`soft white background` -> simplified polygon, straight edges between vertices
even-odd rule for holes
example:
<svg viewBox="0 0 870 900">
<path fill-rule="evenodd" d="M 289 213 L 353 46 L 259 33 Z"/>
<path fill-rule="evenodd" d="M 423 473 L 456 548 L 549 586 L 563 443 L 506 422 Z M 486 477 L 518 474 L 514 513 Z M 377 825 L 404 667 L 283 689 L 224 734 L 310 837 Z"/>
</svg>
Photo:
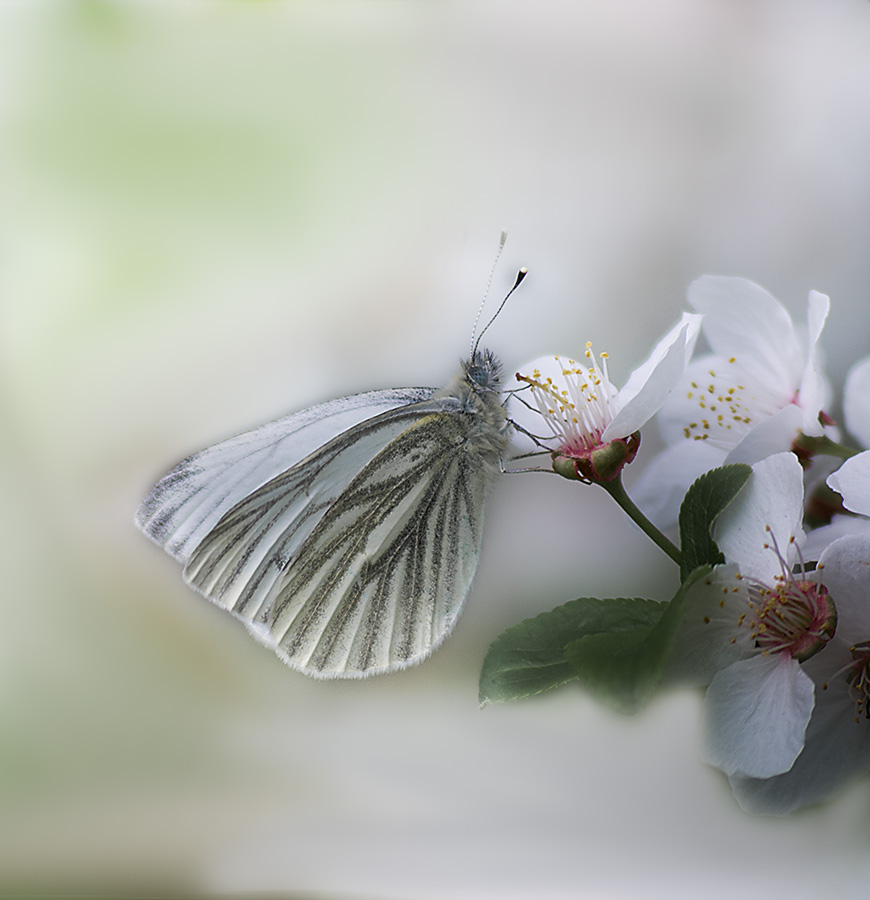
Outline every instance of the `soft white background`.
<svg viewBox="0 0 870 900">
<path fill-rule="evenodd" d="M 510 371 L 543 352 L 580 353 L 587 338 L 609 353 L 619 383 L 681 312 L 686 284 L 704 271 L 756 278 L 802 319 L 810 287 L 831 294 L 834 311 L 823 342 L 835 386 L 855 359 L 870 352 L 870 4 L 861 0 L 586 0 L 582 2 L 39 2 L 0 4 L 0 370 L 3 587 L 0 600 L 0 889 L 112 893 L 286 891 L 329 898 L 560 897 L 863 897 L 870 874 L 870 785 L 858 784 L 833 805 L 782 821 L 749 818 L 738 810 L 723 779 L 695 760 L 698 695 L 665 695 L 634 720 L 616 718 L 570 687 L 534 702 L 477 710 L 476 677 L 488 643 L 508 625 L 581 594 L 666 597 L 676 581 L 667 560 L 621 519 L 602 492 L 535 474 L 502 479 L 490 504 L 485 548 L 475 589 L 454 636 L 423 667 L 362 683 L 317 683 L 288 670 L 228 617 L 183 587 L 177 565 L 133 529 L 132 512 L 153 481 L 185 454 L 239 430 L 331 396 L 380 386 L 445 383 L 463 354 L 502 226 L 511 233 L 492 291 L 498 300 L 523 264 L 531 274 L 487 337 Z M 655 450 L 655 433 L 646 436 L 637 466 Z"/>
</svg>

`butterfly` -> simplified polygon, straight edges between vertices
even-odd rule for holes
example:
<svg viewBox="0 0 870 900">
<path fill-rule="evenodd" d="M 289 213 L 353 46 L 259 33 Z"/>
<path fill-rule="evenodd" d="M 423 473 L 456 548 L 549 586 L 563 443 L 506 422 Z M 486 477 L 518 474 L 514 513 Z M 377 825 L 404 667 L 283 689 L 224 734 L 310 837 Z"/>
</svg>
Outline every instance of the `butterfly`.
<svg viewBox="0 0 870 900">
<path fill-rule="evenodd" d="M 486 498 L 507 447 L 509 423 L 501 397 L 502 366 L 491 352 L 478 349 L 479 337 L 456 377 L 444 388 L 402 388 L 366 392 L 322 403 L 225 440 L 183 460 L 157 482 L 139 507 L 135 521 L 142 531 L 181 563 L 186 584 L 240 619 L 252 634 L 292 668 L 317 678 L 352 678 L 401 670 L 426 658 L 451 633 L 469 592 L 480 555 Z M 526 274 L 522 269 L 508 297 Z"/>
</svg>

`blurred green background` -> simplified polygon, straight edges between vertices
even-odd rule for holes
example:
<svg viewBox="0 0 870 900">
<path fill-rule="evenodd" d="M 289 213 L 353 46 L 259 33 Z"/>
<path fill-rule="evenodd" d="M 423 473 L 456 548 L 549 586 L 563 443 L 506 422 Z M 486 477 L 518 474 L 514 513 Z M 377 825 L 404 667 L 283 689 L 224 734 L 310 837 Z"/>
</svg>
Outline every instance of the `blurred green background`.
<svg viewBox="0 0 870 900">
<path fill-rule="evenodd" d="M 0 6 L 0 361 L 3 611 L 0 633 L 0 891 L 155 893 L 271 891 L 344 898 L 781 896 L 787 871 L 790 897 L 863 896 L 870 871 L 870 787 L 861 783 L 831 806 L 782 821 L 751 819 L 738 810 L 723 779 L 694 759 L 699 698 L 689 692 L 662 697 L 635 720 L 617 719 L 571 688 L 530 703 L 477 710 L 476 677 L 488 643 L 508 625 L 579 595 L 667 597 L 675 582 L 668 563 L 594 490 L 534 475 L 503 479 L 492 500 L 479 579 L 455 634 L 423 667 L 350 685 L 305 680 L 253 642 L 235 621 L 184 588 L 177 565 L 133 528 L 133 511 L 154 480 L 184 455 L 240 430 L 332 396 L 378 387 L 445 383 L 464 353 L 502 226 L 511 232 L 492 290 L 500 298 L 521 264 L 532 273 L 487 337 L 510 371 L 543 352 L 579 353 L 587 339 L 608 352 L 619 384 L 680 313 L 687 284 L 704 271 L 755 278 L 802 320 L 810 287 L 831 294 L 834 309 L 823 342 L 835 387 L 854 360 L 870 352 L 870 5 L 826 0 L 583 0 L 579 3 L 193 0 L 138 2 L 6 0 Z M 648 434 L 637 465 L 656 449 Z"/>
</svg>

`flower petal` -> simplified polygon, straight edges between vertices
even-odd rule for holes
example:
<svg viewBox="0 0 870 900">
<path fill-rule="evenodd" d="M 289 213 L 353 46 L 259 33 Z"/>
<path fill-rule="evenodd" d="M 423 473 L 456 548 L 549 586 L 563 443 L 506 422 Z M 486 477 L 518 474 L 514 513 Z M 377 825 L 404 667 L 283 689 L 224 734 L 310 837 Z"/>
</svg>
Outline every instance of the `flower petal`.
<svg viewBox="0 0 870 900">
<path fill-rule="evenodd" d="M 737 773 L 758 778 L 767 778 L 788 771 L 803 748 L 806 729 L 811 717 L 814 701 L 814 684 L 792 658 L 784 654 L 758 655 L 738 661 L 717 673 L 708 688 L 704 704 L 702 757 L 731 776 Z"/>
<path fill-rule="evenodd" d="M 787 555 L 792 537 L 803 539 L 803 533 L 800 526 L 803 512 L 803 479 L 801 466 L 793 453 L 779 453 L 753 465 L 753 474 L 734 500 L 719 517 L 714 528 L 714 537 L 727 560 L 738 565 L 742 574 L 772 585 L 774 577 L 781 574 L 781 563 L 773 547 L 778 547 L 781 554 Z"/>
<path fill-rule="evenodd" d="M 818 579 L 828 590 L 837 609 L 838 619 L 836 639 L 849 645 L 870 639 L 870 547 L 870 534 L 864 532 L 843 537 L 829 545 L 820 556 L 816 570 Z"/>
<path fill-rule="evenodd" d="M 830 309 L 830 300 L 828 296 L 815 291 L 810 291 L 808 301 L 808 352 L 806 366 L 799 388 L 799 402 L 804 414 L 801 430 L 808 435 L 821 437 L 824 428 L 819 420 L 819 414 L 827 400 L 828 387 L 818 360 L 817 345 Z"/>
<path fill-rule="evenodd" d="M 688 594 L 685 614 L 675 636 L 673 651 L 667 664 L 665 678 L 667 682 L 691 685 L 708 685 L 717 672 L 738 660 L 755 655 L 757 651 L 749 629 L 740 627 L 741 616 L 746 612 L 745 593 L 737 579 L 737 566 L 724 565 L 716 568 L 711 575 L 694 584 Z"/>
<path fill-rule="evenodd" d="M 774 777 L 762 779 L 736 774 L 731 777 L 732 790 L 740 806 L 748 812 L 758 814 L 786 815 L 805 806 L 829 800 L 845 782 L 870 771 L 870 720 L 855 721 L 855 705 L 844 678 L 830 682 L 828 690 L 820 692 L 804 740 L 804 748 L 789 771 Z M 821 660 L 822 653 L 809 662 Z"/>
<path fill-rule="evenodd" d="M 692 353 L 701 325 L 701 316 L 684 312 L 681 320 L 656 346 L 647 360 L 633 372 L 615 399 L 616 414 L 601 437 L 604 442 L 628 436 L 641 428 L 658 411 L 681 377 Z"/>
<path fill-rule="evenodd" d="M 751 465 L 773 454 L 788 451 L 801 429 L 804 418 L 803 411 L 793 403 L 788 405 L 762 421 L 748 432 L 744 438 L 728 453 L 726 463 L 745 463 Z"/>
<path fill-rule="evenodd" d="M 863 447 L 870 447 L 870 356 L 853 365 L 849 372 L 845 384 L 843 402 L 845 422 L 848 431 L 857 438 Z"/>
<path fill-rule="evenodd" d="M 831 474 L 827 480 L 828 486 L 841 495 L 845 507 L 853 512 L 870 517 L 870 451 L 865 451 L 845 461 L 838 470 Z"/>
<path fill-rule="evenodd" d="M 663 404 L 656 420 L 660 433 L 667 444 L 675 444 L 687 440 L 686 428 L 690 423 L 697 422 L 703 413 L 699 408 L 699 384 L 706 383 L 711 369 L 721 371 L 727 368 L 727 361 L 718 356 L 707 354 L 693 360 L 686 368 L 680 382 Z M 719 446 L 733 446 L 733 440 L 719 441 L 714 434 L 713 440 L 704 441 Z"/>
<path fill-rule="evenodd" d="M 538 437 L 541 443 L 554 450 L 558 448 L 563 440 L 549 427 L 549 420 L 543 416 L 535 408 L 531 408 L 517 398 L 512 404 L 510 414 L 512 421 L 522 428 Z M 543 380 L 550 378 L 557 383 L 563 378 L 562 374 L 563 366 L 559 359 L 568 359 L 567 356 L 560 357 L 552 355 L 539 357 L 519 367 L 518 373 L 529 376 L 536 370 L 540 372 Z M 525 452 L 540 450 L 540 446 L 520 430 L 515 430 L 511 439 L 513 445 Z M 528 398 L 528 393 L 523 393 L 523 397 Z"/>
<path fill-rule="evenodd" d="M 806 540 L 801 549 L 803 557 L 806 561 L 818 560 L 825 549 L 835 541 L 843 537 L 856 534 L 870 534 L 870 519 L 848 515 L 835 515 L 832 519 L 830 524 L 815 529 L 807 533 Z"/>
<path fill-rule="evenodd" d="M 670 528 L 677 523 L 679 510 L 686 491 L 695 480 L 705 472 L 724 463 L 725 451 L 702 441 L 682 441 L 658 454 L 646 463 L 643 472 L 631 488 L 633 500 L 656 526 L 663 529 Z"/>
<path fill-rule="evenodd" d="M 779 386 L 780 391 L 790 394 L 798 385 L 804 369 L 804 360 L 791 318 L 783 306 L 762 287 L 745 278 L 706 275 L 691 283 L 687 294 L 690 305 L 705 316 L 702 329 L 714 353 L 727 358 L 736 356 L 739 367 L 769 387 Z"/>
</svg>

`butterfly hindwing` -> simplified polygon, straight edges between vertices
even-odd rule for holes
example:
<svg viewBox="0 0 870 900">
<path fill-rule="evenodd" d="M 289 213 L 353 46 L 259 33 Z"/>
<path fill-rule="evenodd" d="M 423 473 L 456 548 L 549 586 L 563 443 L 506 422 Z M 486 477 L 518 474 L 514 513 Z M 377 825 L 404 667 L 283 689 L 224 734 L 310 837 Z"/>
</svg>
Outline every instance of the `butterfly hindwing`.
<svg viewBox="0 0 870 900">
<path fill-rule="evenodd" d="M 466 423 L 456 413 L 444 412 L 427 416 L 392 442 L 365 467 L 326 513 L 299 552 L 299 561 L 290 568 L 271 605 L 260 612 L 252 624 L 287 663 L 311 675 L 349 677 L 399 669 L 419 661 L 437 647 L 452 629 L 471 586 L 480 551 L 484 504 L 491 473 L 490 462 L 463 448 L 467 441 Z"/>
</svg>

